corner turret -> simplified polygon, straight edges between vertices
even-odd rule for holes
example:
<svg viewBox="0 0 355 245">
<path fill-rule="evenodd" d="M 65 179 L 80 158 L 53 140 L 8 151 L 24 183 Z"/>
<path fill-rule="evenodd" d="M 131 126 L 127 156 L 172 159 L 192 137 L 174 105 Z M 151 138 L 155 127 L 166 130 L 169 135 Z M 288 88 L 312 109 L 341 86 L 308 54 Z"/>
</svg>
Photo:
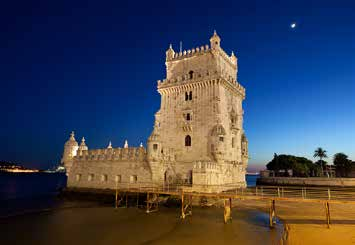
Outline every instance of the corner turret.
<svg viewBox="0 0 355 245">
<path fill-rule="evenodd" d="M 88 148 L 85 142 L 85 138 L 83 136 L 80 144 L 79 149 L 79 150 L 83 151 L 84 150 L 88 150 Z"/>
<path fill-rule="evenodd" d="M 172 60 L 174 58 L 175 52 L 172 47 L 172 43 L 171 45 L 170 43 L 169 48 L 166 52 L 166 61 Z"/>
<path fill-rule="evenodd" d="M 68 175 L 70 173 L 70 169 L 72 166 L 73 162 L 73 158 L 77 155 L 77 151 L 79 147 L 77 142 L 75 139 L 74 131 L 73 130 L 68 141 L 65 143 L 64 148 L 63 156 L 62 157 L 61 162 L 64 166 Z"/>
<path fill-rule="evenodd" d="M 215 29 L 213 36 L 210 39 L 210 43 L 211 49 L 216 49 L 220 48 L 220 42 L 221 40 L 219 36 L 217 34 Z"/>
</svg>

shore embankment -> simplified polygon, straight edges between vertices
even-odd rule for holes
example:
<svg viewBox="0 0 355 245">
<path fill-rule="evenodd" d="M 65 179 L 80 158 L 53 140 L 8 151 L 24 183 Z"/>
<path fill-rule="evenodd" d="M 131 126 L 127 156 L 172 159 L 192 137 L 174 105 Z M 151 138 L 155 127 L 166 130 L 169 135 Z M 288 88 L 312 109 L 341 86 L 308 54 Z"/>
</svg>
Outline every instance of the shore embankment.
<svg viewBox="0 0 355 245">
<path fill-rule="evenodd" d="M 278 201 L 276 204 L 276 214 L 283 222 L 285 226 L 285 233 L 283 237 L 283 244 L 296 245 L 319 245 L 328 245 L 351 244 L 355 244 L 355 204 L 332 204 L 330 207 L 331 218 L 330 219 L 330 228 L 327 229 L 324 203 L 310 203 L 292 202 Z M 270 203 L 265 201 L 246 200 L 244 201 L 237 201 L 234 203 L 235 209 L 240 208 L 258 209 L 267 212 L 269 209 Z"/>
<path fill-rule="evenodd" d="M 303 178 L 293 177 L 261 177 L 257 179 L 257 185 L 262 185 L 285 186 L 308 186 L 333 187 L 355 187 L 355 178 L 335 178 L 313 177 Z"/>
</svg>

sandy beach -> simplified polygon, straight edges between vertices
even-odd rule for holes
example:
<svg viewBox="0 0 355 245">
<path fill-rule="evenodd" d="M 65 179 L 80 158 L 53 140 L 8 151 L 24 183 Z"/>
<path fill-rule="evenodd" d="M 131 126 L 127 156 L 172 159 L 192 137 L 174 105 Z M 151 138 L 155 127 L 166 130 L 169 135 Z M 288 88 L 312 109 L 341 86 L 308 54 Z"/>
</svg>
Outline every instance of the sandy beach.
<svg viewBox="0 0 355 245">
<path fill-rule="evenodd" d="M 355 244 L 355 205 L 347 204 L 330 204 L 331 224 L 329 230 L 327 227 L 326 222 L 324 203 L 306 203 L 284 202 L 278 201 L 280 202 L 276 202 L 276 215 L 282 220 L 286 227 L 286 231 L 284 244 L 299 245 L 306 245 L 310 244 L 315 245 L 336 245 Z M 252 209 L 256 208 L 267 212 L 269 208 L 269 203 L 265 201 L 236 201 L 234 204 L 236 209 L 239 207 Z"/>
</svg>

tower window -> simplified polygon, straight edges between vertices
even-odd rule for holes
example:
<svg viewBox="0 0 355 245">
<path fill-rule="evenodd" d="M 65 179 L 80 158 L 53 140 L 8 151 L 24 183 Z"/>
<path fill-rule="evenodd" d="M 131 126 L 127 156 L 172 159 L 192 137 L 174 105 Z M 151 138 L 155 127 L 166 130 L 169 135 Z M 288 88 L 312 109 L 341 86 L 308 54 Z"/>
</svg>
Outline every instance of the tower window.
<svg viewBox="0 0 355 245">
<path fill-rule="evenodd" d="M 155 150 L 155 152 L 158 148 L 158 144 L 153 144 L 153 150 Z"/>
<path fill-rule="evenodd" d="M 189 96 L 187 92 L 185 92 L 185 101 L 188 101 L 189 100 Z"/>
<path fill-rule="evenodd" d="M 81 179 L 81 174 L 77 174 L 76 177 L 76 181 L 80 181 Z"/>
<path fill-rule="evenodd" d="M 131 175 L 130 178 L 130 183 L 137 183 L 138 177 L 137 179 L 137 175 Z"/>
<path fill-rule="evenodd" d="M 186 118 L 187 121 L 190 121 L 191 120 L 191 116 L 190 113 L 187 113 Z"/>
<path fill-rule="evenodd" d="M 88 179 L 88 181 L 93 181 L 94 179 L 94 174 L 89 174 Z"/>
<path fill-rule="evenodd" d="M 191 136 L 189 135 L 188 134 L 185 138 L 185 146 L 191 146 Z"/>
<path fill-rule="evenodd" d="M 122 182 L 121 181 L 121 175 L 116 175 L 115 177 L 115 181 L 118 183 Z"/>
<path fill-rule="evenodd" d="M 189 79 L 193 79 L 193 71 L 189 71 Z"/>
<path fill-rule="evenodd" d="M 192 100 L 192 91 L 190 91 L 189 94 L 189 100 Z"/>
<path fill-rule="evenodd" d="M 233 137 L 232 140 L 232 148 L 235 148 L 235 137 Z"/>
<path fill-rule="evenodd" d="M 103 175 L 101 175 L 101 181 L 103 182 L 107 182 L 108 178 L 109 177 L 105 174 Z"/>
<path fill-rule="evenodd" d="M 224 141 L 224 137 L 219 137 L 219 141 L 223 142 Z"/>
</svg>

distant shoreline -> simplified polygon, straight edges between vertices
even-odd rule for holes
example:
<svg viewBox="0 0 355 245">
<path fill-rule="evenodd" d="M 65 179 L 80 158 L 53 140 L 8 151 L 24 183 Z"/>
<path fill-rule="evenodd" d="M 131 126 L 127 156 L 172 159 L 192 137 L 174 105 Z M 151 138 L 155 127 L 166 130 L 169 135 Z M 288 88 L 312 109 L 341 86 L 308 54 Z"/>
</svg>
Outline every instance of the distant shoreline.
<svg viewBox="0 0 355 245">
<path fill-rule="evenodd" d="M 285 186 L 298 186 L 319 187 L 355 187 L 355 178 L 336 178 L 314 177 L 302 178 L 298 177 L 261 177 L 256 180 L 256 185 L 262 185 Z"/>
</svg>

